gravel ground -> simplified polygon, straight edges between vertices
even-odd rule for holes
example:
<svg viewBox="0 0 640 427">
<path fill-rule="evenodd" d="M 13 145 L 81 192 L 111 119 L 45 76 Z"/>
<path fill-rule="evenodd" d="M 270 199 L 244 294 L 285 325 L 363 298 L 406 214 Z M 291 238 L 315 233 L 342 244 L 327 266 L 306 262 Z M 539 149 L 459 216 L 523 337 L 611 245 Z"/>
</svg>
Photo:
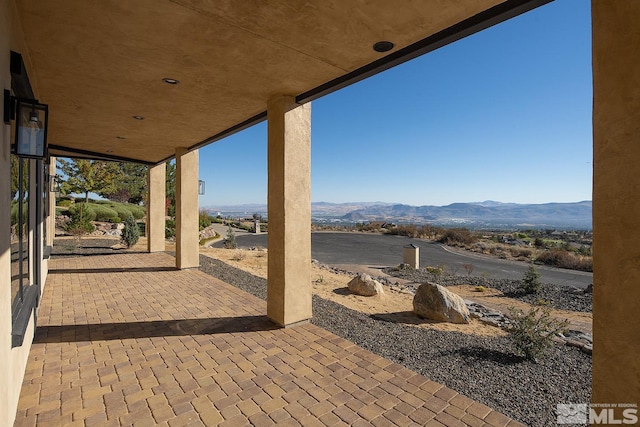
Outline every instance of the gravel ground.
<svg viewBox="0 0 640 427">
<path fill-rule="evenodd" d="M 531 426 L 543 426 L 556 425 L 556 403 L 585 403 L 591 400 L 591 357 L 572 347 L 554 346 L 546 357 L 537 363 L 524 360 L 514 354 L 508 338 L 485 338 L 450 332 L 443 332 L 418 328 L 376 319 L 314 295 L 313 300 L 313 323 L 366 349 L 402 365 L 499 411 L 516 420 Z M 266 299 L 266 280 L 232 267 L 220 261 L 200 255 L 201 270 L 262 299 Z"/>
<path fill-rule="evenodd" d="M 496 279 L 473 276 L 453 275 L 447 275 L 437 276 L 423 269 L 418 270 L 409 268 L 402 269 L 388 268 L 382 271 L 391 276 L 411 281 L 416 284 L 414 290 L 420 284 L 427 281 L 445 286 L 465 284 L 489 287 L 499 290 L 509 297 L 529 303 L 534 303 L 541 299 L 549 302 L 551 307 L 566 310 L 584 312 L 592 312 L 592 294 L 586 293 L 579 289 L 568 286 L 563 286 L 543 283 L 539 292 L 535 294 L 525 294 L 520 288 L 522 282 L 518 280 Z M 387 280 L 388 284 L 394 281 Z"/>
</svg>

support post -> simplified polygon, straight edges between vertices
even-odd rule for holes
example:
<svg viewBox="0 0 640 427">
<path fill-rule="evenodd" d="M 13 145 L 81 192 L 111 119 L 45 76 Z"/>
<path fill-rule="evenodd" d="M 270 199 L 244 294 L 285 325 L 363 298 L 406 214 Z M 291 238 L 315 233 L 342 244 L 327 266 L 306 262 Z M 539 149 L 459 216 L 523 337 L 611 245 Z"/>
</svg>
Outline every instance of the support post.
<svg viewBox="0 0 640 427">
<path fill-rule="evenodd" d="M 286 326 L 305 321 L 312 318 L 311 272 L 311 187 L 310 166 L 311 123 L 311 104 L 297 105 L 293 97 L 279 96 L 270 100 L 267 107 L 268 123 L 268 219 L 269 223 L 268 238 L 268 285 L 267 314 L 270 319 L 281 326 Z"/>
<path fill-rule="evenodd" d="M 592 398 L 594 403 L 621 403 L 640 404 L 640 318 L 637 313 L 640 305 L 640 228 L 637 223 L 640 216 L 640 173 L 638 167 L 640 156 L 640 34 L 637 24 L 640 20 L 640 2 L 633 0 L 592 0 L 593 97 L 594 179 L 593 200 L 594 259 L 593 314 L 593 365 Z M 622 419 L 622 407 L 615 410 L 615 419 Z"/>
<path fill-rule="evenodd" d="M 189 151 L 185 148 L 176 148 L 176 266 L 180 269 L 199 267 L 199 242 L 198 219 L 199 212 L 198 197 L 198 150 Z"/>
<path fill-rule="evenodd" d="M 148 198 L 146 224 L 147 248 L 148 252 L 161 252 L 165 250 L 165 221 L 166 191 L 166 162 L 149 168 L 148 173 Z"/>
</svg>

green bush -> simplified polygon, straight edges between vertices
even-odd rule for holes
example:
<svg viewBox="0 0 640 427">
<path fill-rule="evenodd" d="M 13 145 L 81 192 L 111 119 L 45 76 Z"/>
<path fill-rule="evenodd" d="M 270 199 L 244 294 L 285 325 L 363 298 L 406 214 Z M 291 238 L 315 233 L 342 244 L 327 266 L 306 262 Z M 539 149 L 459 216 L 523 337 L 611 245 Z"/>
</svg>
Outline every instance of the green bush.
<svg viewBox="0 0 640 427">
<path fill-rule="evenodd" d="M 122 204 L 118 204 L 112 203 L 109 205 L 111 209 L 115 210 L 117 212 L 117 216 L 121 218 L 125 218 L 125 219 L 132 214 L 129 209 L 128 209 Z"/>
<path fill-rule="evenodd" d="M 83 221 L 94 221 L 96 218 L 96 213 L 93 209 L 91 205 L 83 202 L 81 202 L 69 207 L 69 211 L 72 217 L 76 216 L 74 215 L 82 216 Z"/>
<path fill-rule="evenodd" d="M 19 215 L 18 211 L 19 205 L 17 201 L 13 200 L 12 202 L 11 200 L 11 224 L 17 224 L 19 221 Z M 27 220 L 28 211 L 27 206 L 28 206 L 25 202 L 23 209 L 23 221 Z"/>
<path fill-rule="evenodd" d="M 90 204 L 91 209 L 95 211 L 96 215 L 95 221 L 112 222 L 116 222 L 112 219 L 119 217 L 119 213 L 107 206 L 99 204 Z"/>
<path fill-rule="evenodd" d="M 146 212 L 144 207 L 133 204 L 112 202 L 110 201 L 105 201 L 109 208 L 117 212 L 117 216 L 121 218 L 126 218 L 131 215 L 138 220 L 143 218 Z"/>
<path fill-rule="evenodd" d="M 512 307 L 510 308 L 511 320 L 508 330 L 509 333 L 517 352 L 530 360 L 535 360 L 544 355 L 547 350 L 553 346 L 553 337 L 558 334 L 566 330 L 569 323 L 567 320 L 560 321 L 550 316 L 550 307 L 532 307 L 526 314 L 521 310 Z"/>
<path fill-rule="evenodd" d="M 57 202 L 57 206 L 64 207 L 68 207 L 72 205 L 73 203 L 73 201 L 69 199 L 61 199 L 61 200 Z"/>
<path fill-rule="evenodd" d="M 169 239 L 175 237 L 176 230 L 175 229 L 176 227 L 175 220 L 171 219 L 167 219 L 165 222 L 165 238 Z"/>
<path fill-rule="evenodd" d="M 206 211 L 202 210 L 199 213 L 199 229 L 202 230 L 211 225 L 212 221 L 211 217 L 209 215 Z"/>
<path fill-rule="evenodd" d="M 95 230 L 95 226 L 91 222 L 91 221 L 86 214 L 89 209 L 80 207 L 72 212 L 70 208 L 71 219 L 65 226 L 65 230 L 73 235 L 80 236 L 84 234 L 93 232 Z"/>
<path fill-rule="evenodd" d="M 126 247 L 131 247 L 137 243 L 140 236 L 140 232 L 138 227 L 136 221 L 132 215 L 129 215 L 124 222 L 124 228 L 122 232 L 122 241 L 128 246 Z"/>
<path fill-rule="evenodd" d="M 141 219 L 145 216 L 146 212 L 145 208 L 142 206 L 131 204 L 125 204 L 126 208 L 130 211 L 134 218 L 138 220 Z"/>
<path fill-rule="evenodd" d="M 540 279 L 540 275 L 536 268 L 532 263 L 524 274 L 522 281 L 521 289 L 522 289 L 528 294 L 538 293 L 540 289 L 541 285 Z"/>
<path fill-rule="evenodd" d="M 109 220 L 109 222 L 114 223 L 118 223 L 122 222 L 122 219 L 118 216 L 114 217 Z"/>
</svg>

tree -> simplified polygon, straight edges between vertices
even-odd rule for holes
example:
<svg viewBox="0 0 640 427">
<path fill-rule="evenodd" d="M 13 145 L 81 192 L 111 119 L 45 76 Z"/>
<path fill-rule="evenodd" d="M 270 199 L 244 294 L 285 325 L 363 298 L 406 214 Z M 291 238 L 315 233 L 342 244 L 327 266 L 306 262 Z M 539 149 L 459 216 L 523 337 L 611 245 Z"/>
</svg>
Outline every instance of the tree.
<svg viewBox="0 0 640 427">
<path fill-rule="evenodd" d="M 146 165 L 127 162 L 107 162 L 106 169 L 104 187 L 96 192 L 101 196 L 110 200 L 125 203 L 138 204 L 143 201 L 146 192 L 148 168 Z"/>
<path fill-rule="evenodd" d="M 61 183 L 60 189 L 63 194 L 85 194 L 85 202 L 88 202 L 90 192 L 98 192 L 103 190 L 109 181 L 109 171 L 106 164 L 108 162 L 79 159 L 69 159 L 71 160 L 58 159 L 58 166 L 67 179 Z"/>
<path fill-rule="evenodd" d="M 166 169 L 166 205 L 167 215 L 173 217 L 175 216 L 176 200 L 176 166 L 175 161 L 170 161 L 172 162 L 167 162 Z"/>
</svg>

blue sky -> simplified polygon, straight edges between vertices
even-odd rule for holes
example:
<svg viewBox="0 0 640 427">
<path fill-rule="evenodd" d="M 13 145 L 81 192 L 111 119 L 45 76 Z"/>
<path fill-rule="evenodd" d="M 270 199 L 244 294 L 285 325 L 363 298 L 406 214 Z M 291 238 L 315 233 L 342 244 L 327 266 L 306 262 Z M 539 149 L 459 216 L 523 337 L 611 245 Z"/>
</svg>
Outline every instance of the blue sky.
<svg viewBox="0 0 640 427">
<path fill-rule="evenodd" d="M 585 0 L 557 0 L 552 3 L 312 102 L 312 201 L 317 202 L 369 202 L 378 201 L 419 205 L 444 205 L 452 203 L 490 200 L 521 203 L 571 202 L 591 199 L 592 181 L 591 71 L 590 2 Z M 200 149 L 200 178 L 207 182 L 207 194 L 200 197 L 200 206 L 207 207 L 267 202 L 267 133 L 266 122 Z"/>
</svg>

